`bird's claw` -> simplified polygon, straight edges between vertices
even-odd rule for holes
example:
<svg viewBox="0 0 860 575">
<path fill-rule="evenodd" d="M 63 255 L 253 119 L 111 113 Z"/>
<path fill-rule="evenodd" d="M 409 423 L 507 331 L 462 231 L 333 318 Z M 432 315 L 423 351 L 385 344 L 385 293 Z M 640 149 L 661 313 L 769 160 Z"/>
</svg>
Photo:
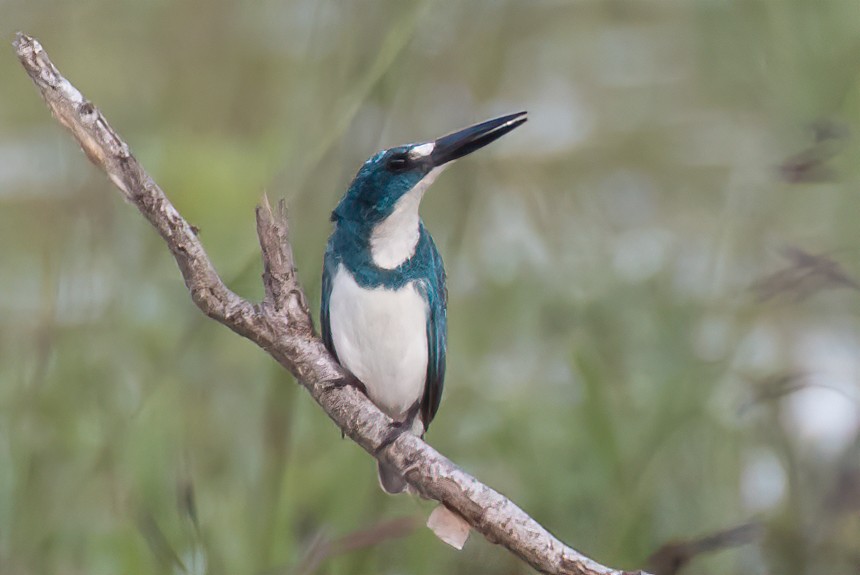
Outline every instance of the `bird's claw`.
<svg viewBox="0 0 860 575">
<path fill-rule="evenodd" d="M 404 433 L 409 429 L 406 421 L 394 421 L 389 427 L 385 436 L 378 447 L 373 451 L 376 456 L 393 443 Z"/>
<path fill-rule="evenodd" d="M 331 388 L 342 388 L 348 386 L 354 387 L 356 389 L 366 396 L 368 395 L 366 386 L 354 376 L 347 374 L 342 378 L 331 382 Z"/>
</svg>

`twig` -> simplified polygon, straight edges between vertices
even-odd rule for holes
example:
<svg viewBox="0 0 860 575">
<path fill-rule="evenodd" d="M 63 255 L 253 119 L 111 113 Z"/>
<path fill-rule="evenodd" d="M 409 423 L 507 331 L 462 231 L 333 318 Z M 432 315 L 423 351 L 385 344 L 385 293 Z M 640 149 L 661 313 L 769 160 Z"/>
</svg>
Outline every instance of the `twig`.
<svg viewBox="0 0 860 575">
<path fill-rule="evenodd" d="M 138 208 L 164 239 L 178 265 L 195 304 L 210 317 L 257 344 L 291 372 L 346 435 L 370 453 L 398 469 L 421 495 L 438 501 L 456 511 L 489 540 L 503 546 L 541 572 L 556 574 L 597 575 L 622 574 L 587 558 L 561 542 L 507 498 L 468 475 L 416 436 L 405 434 L 377 453 L 393 422 L 347 381 L 347 375 L 327 352 L 314 330 L 304 293 L 296 277 L 283 204 L 275 213 L 265 199 L 257 211 L 257 228 L 264 261 L 265 300 L 257 306 L 230 291 L 215 271 L 191 225 L 184 220 L 97 108 L 57 71 L 38 41 L 20 32 L 13 43 L 19 59 L 57 120 L 72 133 L 90 160 L 105 172 L 127 200 Z"/>
<path fill-rule="evenodd" d="M 813 254 L 795 246 L 787 246 L 781 250 L 782 254 L 789 262 L 786 267 L 765 277 L 754 284 L 753 289 L 757 294 L 759 301 L 766 301 L 782 294 L 793 295 L 796 300 L 801 300 L 822 290 L 842 287 L 860 291 L 860 283 L 851 276 L 839 262 L 824 254 Z"/>
<path fill-rule="evenodd" d="M 760 523 L 754 521 L 739 525 L 696 539 L 669 542 L 658 549 L 648 560 L 649 565 L 656 575 L 675 575 L 694 558 L 701 554 L 719 551 L 750 544 L 762 538 L 763 528 Z"/>
</svg>

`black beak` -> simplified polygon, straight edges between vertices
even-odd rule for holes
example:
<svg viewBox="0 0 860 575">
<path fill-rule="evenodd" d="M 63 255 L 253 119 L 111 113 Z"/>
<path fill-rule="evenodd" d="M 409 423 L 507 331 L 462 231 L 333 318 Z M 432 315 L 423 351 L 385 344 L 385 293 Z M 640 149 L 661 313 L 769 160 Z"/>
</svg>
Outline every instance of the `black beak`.
<svg viewBox="0 0 860 575">
<path fill-rule="evenodd" d="M 433 166 L 437 167 L 471 153 L 496 140 L 527 121 L 527 112 L 523 111 L 490 120 L 468 127 L 435 140 L 433 150 L 430 155 L 430 160 Z"/>
</svg>

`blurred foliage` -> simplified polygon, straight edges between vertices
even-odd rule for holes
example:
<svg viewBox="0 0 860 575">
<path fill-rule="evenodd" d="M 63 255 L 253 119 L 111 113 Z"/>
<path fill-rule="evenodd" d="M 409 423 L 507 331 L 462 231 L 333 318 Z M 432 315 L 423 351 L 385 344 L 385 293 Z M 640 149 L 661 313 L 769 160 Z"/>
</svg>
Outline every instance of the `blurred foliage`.
<svg viewBox="0 0 860 575">
<path fill-rule="evenodd" d="M 81 0 L 1 0 L 0 32 L 8 42 L 17 28 L 39 37 L 61 70 L 100 107 L 200 234 L 219 271 L 245 297 L 261 296 L 252 209 L 262 193 L 289 198 L 299 271 L 315 302 L 329 213 L 361 162 L 378 148 L 437 136 L 498 113 L 529 109 L 528 125 L 447 172 L 424 201 L 423 215 L 448 263 L 450 298 L 450 355 L 446 398 L 427 440 L 466 469 L 506 494 L 563 539 L 609 566 L 636 568 L 665 543 L 705 536 L 757 519 L 765 525 L 758 543 L 693 559 L 694 573 L 856 573 L 860 562 L 860 343 L 858 147 L 860 7 L 855 0 L 586 0 L 419 2 Z M 0 52 L 0 518 L 0 573 L 58 573 L 527 573 L 526 565 L 475 536 L 458 554 L 420 527 L 397 539 L 381 535 L 425 517 L 431 504 L 379 493 L 371 458 L 341 435 L 301 389 L 259 349 L 205 318 L 194 308 L 164 245 L 50 118 L 8 46 Z"/>
</svg>

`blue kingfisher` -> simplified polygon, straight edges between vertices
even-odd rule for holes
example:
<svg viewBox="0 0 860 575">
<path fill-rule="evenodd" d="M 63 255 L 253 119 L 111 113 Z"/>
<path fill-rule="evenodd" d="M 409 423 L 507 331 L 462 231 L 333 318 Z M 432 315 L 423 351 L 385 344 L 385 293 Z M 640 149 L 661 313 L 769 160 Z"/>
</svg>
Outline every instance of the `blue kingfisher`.
<svg viewBox="0 0 860 575">
<path fill-rule="evenodd" d="M 419 216 L 419 204 L 426 190 L 448 164 L 498 139 L 528 120 L 524 111 L 480 123 L 429 142 L 404 145 L 379 152 L 364 163 L 330 217 L 335 224 L 325 252 L 322 283 L 321 318 L 323 340 L 328 350 L 356 379 L 371 400 L 403 430 L 422 437 L 440 406 L 446 363 L 446 277 L 441 257 Z M 388 493 L 401 493 L 406 487 L 405 479 L 391 467 L 378 463 L 379 484 Z"/>
</svg>

